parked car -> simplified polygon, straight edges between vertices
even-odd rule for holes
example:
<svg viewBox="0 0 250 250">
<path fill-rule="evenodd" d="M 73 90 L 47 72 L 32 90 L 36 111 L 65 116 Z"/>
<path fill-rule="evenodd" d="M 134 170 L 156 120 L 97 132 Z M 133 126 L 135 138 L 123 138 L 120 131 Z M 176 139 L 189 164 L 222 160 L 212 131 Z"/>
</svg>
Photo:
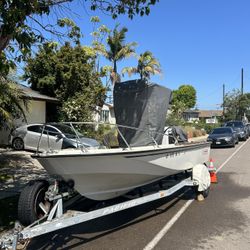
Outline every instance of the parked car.
<svg viewBox="0 0 250 250">
<path fill-rule="evenodd" d="M 235 132 L 237 133 L 239 140 L 243 140 L 246 141 L 249 137 L 248 130 L 244 123 L 241 121 L 228 121 L 230 122 L 226 122 L 224 126 L 228 127 L 232 127 Z"/>
<path fill-rule="evenodd" d="M 208 142 L 211 142 L 211 147 L 220 147 L 229 146 L 234 147 L 239 141 L 236 131 L 235 133 L 231 127 L 220 127 L 212 130 L 207 139 Z"/>
<path fill-rule="evenodd" d="M 46 151 L 50 149 L 57 150 L 65 149 L 69 148 L 86 147 L 98 147 L 101 145 L 96 140 L 85 137 L 84 138 L 82 134 L 78 133 L 78 137 L 75 133 L 72 127 L 64 124 L 48 124 L 45 126 L 42 124 L 31 124 L 25 125 L 19 127 L 11 132 L 10 139 L 10 145 L 16 150 L 37 150 L 38 143 L 40 142 L 39 151 Z"/>
<path fill-rule="evenodd" d="M 250 137 L 250 123 L 246 123 L 245 125 L 247 128 L 248 134 Z"/>
</svg>

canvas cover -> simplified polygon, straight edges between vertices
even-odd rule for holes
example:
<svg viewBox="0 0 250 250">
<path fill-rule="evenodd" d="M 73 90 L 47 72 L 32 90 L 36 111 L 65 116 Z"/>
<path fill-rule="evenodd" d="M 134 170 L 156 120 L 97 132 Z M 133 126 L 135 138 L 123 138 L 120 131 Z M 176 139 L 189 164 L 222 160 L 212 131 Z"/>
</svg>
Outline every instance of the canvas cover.
<svg viewBox="0 0 250 250">
<path fill-rule="evenodd" d="M 169 89 L 154 83 L 150 83 L 140 80 L 125 81 L 127 82 L 116 83 L 114 89 L 114 109 L 116 121 L 116 124 L 138 128 L 137 130 L 119 127 L 120 131 L 130 146 L 142 146 L 151 145 L 154 143 L 151 137 L 159 144 L 161 144 L 163 136 L 166 117 L 170 99 L 171 99 L 171 90 Z M 118 139 L 120 147 L 127 147 L 120 135 Z M 149 133 L 145 133 L 145 131 L 149 131 Z"/>
</svg>

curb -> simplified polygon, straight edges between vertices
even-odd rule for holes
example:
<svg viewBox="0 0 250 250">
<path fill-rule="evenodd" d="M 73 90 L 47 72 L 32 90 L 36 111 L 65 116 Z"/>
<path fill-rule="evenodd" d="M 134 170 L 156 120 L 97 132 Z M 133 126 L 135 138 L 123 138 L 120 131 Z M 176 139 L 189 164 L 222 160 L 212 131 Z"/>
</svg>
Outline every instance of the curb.
<svg viewBox="0 0 250 250">
<path fill-rule="evenodd" d="M 197 142 L 206 141 L 206 140 L 208 136 L 209 135 L 205 135 L 205 136 L 196 137 L 188 138 L 188 142 Z"/>
</svg>

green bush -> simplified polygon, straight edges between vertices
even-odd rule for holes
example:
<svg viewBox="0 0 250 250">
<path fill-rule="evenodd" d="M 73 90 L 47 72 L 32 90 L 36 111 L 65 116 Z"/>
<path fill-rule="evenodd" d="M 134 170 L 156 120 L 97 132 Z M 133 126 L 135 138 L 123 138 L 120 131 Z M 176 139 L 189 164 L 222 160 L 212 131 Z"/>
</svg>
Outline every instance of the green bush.
<svg viewBox="0 0 250 250">
<path fill-rule="evenodd" d="M 220 124 L 216 123 L 218 124 L 206 124 L 205 123 L 204 128 L 208 135 L 214 128 L 220 127 Z"/>
<path fill-rule="evenodd" d="M 179 119 L 171 115 L 167 117 L 166 124 L 166 125 L 171 126 L 181 126 L 187 134 L 189 138 L 203 136 L 210 133 L 213 129 L 221 126 L 221 124 L 220 123 L 212 124 L 208 124 L 203 121 L 199 121 L 192 123 L 188 123 L 183 120 L 184 119 Z"/>
<path fill-rule="evenodd" d="M 186 122 L 182 119 L 176 117 L 172 115 L 169 115 L 166 120 L 166 125 L 169 126 L 183 126 L 185 123 Z"/>
<path fill-rule="evenodd" d="M 221 124 L 220 123 L 212 124 L 208 124 L 202 121 L 199 121 L 196 123 L 191 124 L 197 129 L 200 130 L 205 130 L 205 131 L 208 135 L 213 129 L 221 126 Z"/>
</svg>

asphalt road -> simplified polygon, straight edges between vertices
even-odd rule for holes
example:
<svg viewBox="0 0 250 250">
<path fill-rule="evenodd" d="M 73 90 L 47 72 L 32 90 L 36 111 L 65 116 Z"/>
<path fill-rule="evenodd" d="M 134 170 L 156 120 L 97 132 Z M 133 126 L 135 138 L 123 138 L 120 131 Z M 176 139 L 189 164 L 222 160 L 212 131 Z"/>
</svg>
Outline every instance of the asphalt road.
<svg viewBox="0 0 250 250">
<path fill-rule="evenodd" d="M 211 149 L 211 156 L 214 160 L 215 165 L 219 171 L 217 174 L 219 182 L 211 186 L 210 194 L 206 200 L 201 202 L 193 201 L 194 195 L 191 190 L 185 189 L 170 198 L 131 209 L 85 223 L 53 233 L 33 239 L 28 246 L 28 249 L 89 249 L 93 250 L 98 249 L 142 249 L 146 250 L 153 249 L 176 249 L 180 250 L 189 249 L 250 249 L 250 139 L 246 142 L 241 142 L 234 148 Z M 170 221 L 171 225 L 161 237 L 158 234 Z M 184 212 L 180 217 L 175 217 L 182 208 Z M 172 218 L 176 218 L 176 223 L 171 223 Z M 155 236 L 159 236 L 157 245 L 155 240 Z M 187 209 L 183 209 L 186 205 Z"/>
</svg>

